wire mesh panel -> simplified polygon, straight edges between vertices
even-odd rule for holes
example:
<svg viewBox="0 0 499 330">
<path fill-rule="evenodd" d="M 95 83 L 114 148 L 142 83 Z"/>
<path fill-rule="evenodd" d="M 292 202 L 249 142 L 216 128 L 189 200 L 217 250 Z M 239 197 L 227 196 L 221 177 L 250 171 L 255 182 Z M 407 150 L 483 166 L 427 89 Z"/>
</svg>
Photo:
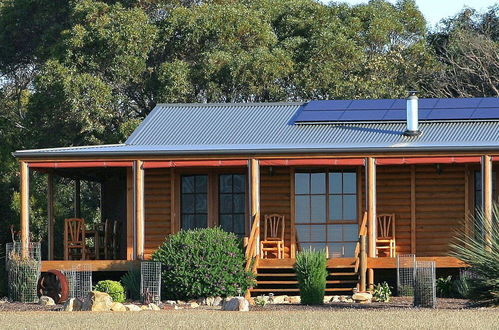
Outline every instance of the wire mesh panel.
<svg viewBox="0 0 499 330">
<path fill-rule="evenodd" d="M 37 285 L 41 270 L 40 251 L 40 242 L 33 242 L 29 243 L 26 251 L 22 251 L 20 242 L 6 243 L 6 262 L 9 298 L 11 301 L 30 302 L 38 302 L 37 289 Z"/>
<path fill-rule="evenodd" d="M 146 304 L 149 303 L 159 303 L 161 296 L 161 264 L 158 262 L 141 262 L 141 287 L 140 289 L 142 302 Z"/>
<path fill-rule="evenodd" d="M 398 296 L 413 296 L 414 288 L 415 269 L 415 265 L 416 259 L 415 254 L 398 254 L 396 259 L 397 261 L 397 292 Z"/>
<path fill-rule="evenodd" d="M 68 281 L 69 287 L 69 298 L 77 298 L 81 300 L 84 300 L 89 292 L 92 291 L 92 270 L 91 265 L 74 265 L 71 270 L 65 270 L 63 271 Z"/>
<path fill-rule="evenodd" d="M 435 262 L 433 261 L 416 261 L 416 267 L 414 285 L 414 298 L 413 303 L 415 307 L 421 307 L 436 308 L 436 285 Z"/>
</svg>

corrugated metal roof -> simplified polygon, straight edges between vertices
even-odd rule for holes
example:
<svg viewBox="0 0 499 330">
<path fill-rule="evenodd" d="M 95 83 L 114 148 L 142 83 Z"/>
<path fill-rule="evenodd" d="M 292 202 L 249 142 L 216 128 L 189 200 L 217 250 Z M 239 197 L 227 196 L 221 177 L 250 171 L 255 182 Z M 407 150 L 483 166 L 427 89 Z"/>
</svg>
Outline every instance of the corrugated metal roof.
<svg viewBox="0 0 499 330">
<path fill-rule="evenodd" d="M 303 103 L 261 103 L 257 104 L 159 104 L 124 144 L 86 147 L 31 150 L 16 152 L 16 156 L 79 155 L 152 154 L 209 153 L 274 152 L 305 152 L 328 151 L 332 152 L 384 150 L 394 151 L 407 149 L 430 150 L 454 149 L 458 150 L 483 148 L 492 149 L 499 149 L 499 122 L 470 120 L 449 122 L 435 121 L 420 122 L 421 135 L 413 137 L 402 135 L 406 128 L 405 122 L 340 123 L 309 125 L 294 125 L 291 119 Z"/>
</svg>

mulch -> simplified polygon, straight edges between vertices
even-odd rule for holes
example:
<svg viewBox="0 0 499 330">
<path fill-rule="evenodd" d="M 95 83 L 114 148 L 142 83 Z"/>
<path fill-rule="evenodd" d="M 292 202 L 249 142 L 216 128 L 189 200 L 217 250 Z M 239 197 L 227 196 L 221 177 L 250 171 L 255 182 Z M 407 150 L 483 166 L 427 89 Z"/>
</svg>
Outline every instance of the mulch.
<svg viewBox="0 0 499 330">
<path fill-rule="evenodd" d="M 250 311 L 311 311 L 315 310 L 318 311 L 348 309 L 364 309 L 375 310 L 398 309 L 405 309 L 414 308 L 412 305 L 412 297 L 392 297 L 389 303 L 383 303 L 375 302 L 368 304 L 342 303 L 331 303 L 322 305 L 312 306 L 293 304 L 268 304 L 264 307 L 256 306 L 251 306 Z M 62 305 L 48 306 L 44 306 L 34 303 L 28 303 L 8 302 L 0 301 L 0 312 L 13 312 L 36 311 L 57 311 L 61 309 Z M 437 298 L 437 309 L 452 309 L 450 310 L 473 308 L 469 305 L 468 300 L 461 299 L 441 298 Z M 204 309 L 203 305 L 198 309 Z M 213 307 L 205 307 L 209 309 L 213 309 Z"/>
<path fill-rule="evenodd" d="M 347 303 L 330 303 L 322 305 L 317 305 L 311 306 L 295 304 L 268 304 L 264 307 L 252 306 L 250 310 L 257 311 L 286 310 L 290 311 L 313 310 L 322 311 L 327 310 L 350 309 L 386 310 L 387 309 L 414 309 L 413 304 L 413 297 L 391 297 L 390 302 L 374 302 L 369 304 Z M 459 309 L 472 308 L 468 300 L 464 299 L 442 298 L 437 298 L 437 309 L 453 309 L 451 310 Z"/>
</svg>

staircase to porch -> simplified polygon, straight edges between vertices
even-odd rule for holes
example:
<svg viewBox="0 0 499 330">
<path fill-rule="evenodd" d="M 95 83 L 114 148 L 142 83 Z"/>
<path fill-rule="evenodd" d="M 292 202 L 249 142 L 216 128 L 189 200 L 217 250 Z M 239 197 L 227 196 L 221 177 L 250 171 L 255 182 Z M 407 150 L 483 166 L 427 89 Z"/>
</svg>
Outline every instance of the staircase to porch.
<svg viewBox="0 0 499 330">
<path fill-rule="evenodd" d="M 250 292 L 251 296 L 255 296 L 272 293 L 275 295 L 299 295 L 298 283 L 293 268 L 292 263 L 288 265 L 266 265 L 257 267 L 256 276 L 257 284 Z M 351 295 L 353 288 L 357 287 L 358 279 L 358 272 L 356 272 L 354 267 L 328 267 L 328 275 L 326 287 L 326 295 Z"/>
</svg>

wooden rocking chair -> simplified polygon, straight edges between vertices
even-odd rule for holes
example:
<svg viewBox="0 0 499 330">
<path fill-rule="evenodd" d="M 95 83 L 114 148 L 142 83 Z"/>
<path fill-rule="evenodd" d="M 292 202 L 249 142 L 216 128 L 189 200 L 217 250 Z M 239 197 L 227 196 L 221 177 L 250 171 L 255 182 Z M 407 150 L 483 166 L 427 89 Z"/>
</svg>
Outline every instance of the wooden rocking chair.
<svg viewBox="0 0 499 330">
<path fill-rule="evenodd" d="M 285 219 L 284 215 L 275 214 L 265 215 L 264 232 L 264 239 L 260 243 L 260 258 L 267 258 L 269 252 L 273 253 L 276 257 L 280 259 L 284 258 L 284 241 L 285 223 Z"/>
<path fill-rule="evenodd" d="M 69 258 L 73 259 L 75 256 L 79 256 L 81 260 L 85 260 L 86 256 L 85 235 L 85 223 L 84 219 L 76 218 L 70 218 L 64 220 L 64 259 L 69 261 Z"/>
<path fill-rule="evenodd" d="M 384 256 L 391 257 L 395 257 L 396 252 L 395 233 L 395 214 L 379 214 L 377 217 L 377 231 L 376 248 L 376 252 L 378 256 L 380 251 L 384 252 Z"/>
</svg>

